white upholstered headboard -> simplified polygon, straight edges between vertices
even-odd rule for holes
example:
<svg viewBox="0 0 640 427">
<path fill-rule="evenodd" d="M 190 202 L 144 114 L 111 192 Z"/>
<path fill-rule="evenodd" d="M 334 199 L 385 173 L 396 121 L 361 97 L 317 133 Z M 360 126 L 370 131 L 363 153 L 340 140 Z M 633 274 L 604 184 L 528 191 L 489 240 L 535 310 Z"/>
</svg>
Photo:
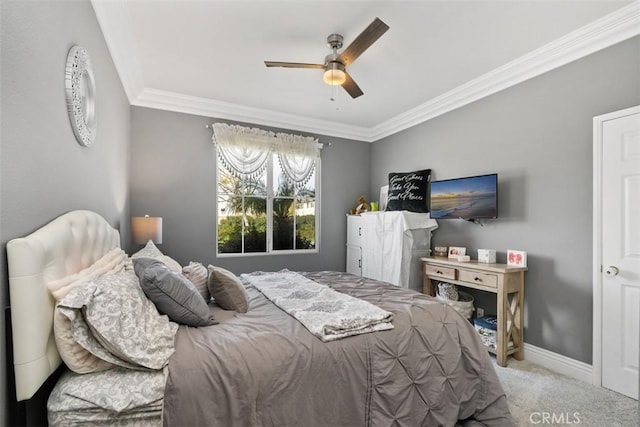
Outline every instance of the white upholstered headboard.
<svg viewBox="0 0 640 427">
<path fill-rule="evenodd" d="M 48 282 L 77 272 L 89 266 L 113 248 L 120 247 L 119 233 L 102 216 L 90 211 L 78 210 L 64 214 L 26 237 L 14 239 L 7 243 L 7 248 L 14 362 L 17 401 L 31 398 L 48 377 L 54 372 L 62 362 L 56 346 L 53 333 L 53 312 L 55 303 L 46 286 Z"/>
</svg>

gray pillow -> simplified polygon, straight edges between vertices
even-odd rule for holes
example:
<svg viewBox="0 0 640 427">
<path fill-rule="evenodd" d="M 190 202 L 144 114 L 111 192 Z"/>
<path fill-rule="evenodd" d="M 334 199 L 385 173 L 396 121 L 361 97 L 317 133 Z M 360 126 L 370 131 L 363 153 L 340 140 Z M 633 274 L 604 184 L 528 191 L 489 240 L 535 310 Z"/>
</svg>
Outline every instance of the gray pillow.
<svg viewBox="0 0 640 427">
<path fill-rule="evenodd" d="M 139 279 L 141 287 L 145 294 L 155 305 L 160 313 L 165 314 L 174 322 L 191 326 L 207 326 L 219 323 L 210 315 L 208 306 L 195 287 L 187 278 L 180 274 L 172 271 L 161 261 L 150 258 L 135 258 L 133 262 L 135 272 Z"/>
<path fill-rule="evenodd" d="M 211 295 L 219 306 L 226 310 L 234 310 L 241 313 L 246 313 L 248 310 L 248 295 L 242 283 L 233 273 L 225 269 L 208 265 L 209 275 L 208 287 Z"/>
</svg>

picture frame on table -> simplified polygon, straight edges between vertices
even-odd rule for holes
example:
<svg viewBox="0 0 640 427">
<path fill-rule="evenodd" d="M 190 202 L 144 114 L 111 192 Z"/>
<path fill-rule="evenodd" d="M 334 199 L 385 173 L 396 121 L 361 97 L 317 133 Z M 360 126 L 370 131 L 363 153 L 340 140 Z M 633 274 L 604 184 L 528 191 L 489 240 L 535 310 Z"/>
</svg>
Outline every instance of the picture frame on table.
<svg viewBox="0 0 640 427">
<path fill-rule="evenodd" d="M 439 245 L 434 247 L 434 256 L 439 257 L 447 257 L 448 255 L 448 246 L 441 246 Z"/>
<path fill-rule="evenodd" d="M 527 251 L 511 250 L 510 248 L 507 252 L 507 265 L 517 267 L 527 267 Z"/>
<path fill-rule="evenodd" d="M 448 250 L 448 257 L 451 258 L 457 258 L 457 257 L 466 255 L 466 248 L 464 247 L 460 247 L 450 246 Z"/>
</svg>

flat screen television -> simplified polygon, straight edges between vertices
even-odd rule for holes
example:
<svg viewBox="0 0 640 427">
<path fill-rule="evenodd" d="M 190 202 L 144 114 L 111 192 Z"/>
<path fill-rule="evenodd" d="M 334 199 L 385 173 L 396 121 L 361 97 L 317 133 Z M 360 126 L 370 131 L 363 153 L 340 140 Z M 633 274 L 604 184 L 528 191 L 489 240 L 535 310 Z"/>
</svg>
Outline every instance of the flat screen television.
<svg viewBox="0 0 640 427">
<path fill-rule="evenodd" d="M 430 190 L 430 213 L 432 219 L 460 219 L 471 220 L 487 218 L 497 218 L 498 214 L 497 189 L 497 173 L 484 175 L 436 181 L 431 181 Z"/>
</svg>

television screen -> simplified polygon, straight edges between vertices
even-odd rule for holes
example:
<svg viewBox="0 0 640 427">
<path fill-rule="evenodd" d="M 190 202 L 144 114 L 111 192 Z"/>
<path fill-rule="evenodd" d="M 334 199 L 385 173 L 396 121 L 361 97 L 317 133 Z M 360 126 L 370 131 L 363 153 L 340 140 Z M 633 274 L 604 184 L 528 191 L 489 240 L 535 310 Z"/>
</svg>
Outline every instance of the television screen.
<svg viewBox="0 0 640 427">
<path fill-rule="evenodd" d="M 431 181 L 430 192 L 430 200 L 431 218 L 438 219 L 466 219 L 497 218 L 497 174 L 486 175 L 436 181 Z"/>
</svg>

